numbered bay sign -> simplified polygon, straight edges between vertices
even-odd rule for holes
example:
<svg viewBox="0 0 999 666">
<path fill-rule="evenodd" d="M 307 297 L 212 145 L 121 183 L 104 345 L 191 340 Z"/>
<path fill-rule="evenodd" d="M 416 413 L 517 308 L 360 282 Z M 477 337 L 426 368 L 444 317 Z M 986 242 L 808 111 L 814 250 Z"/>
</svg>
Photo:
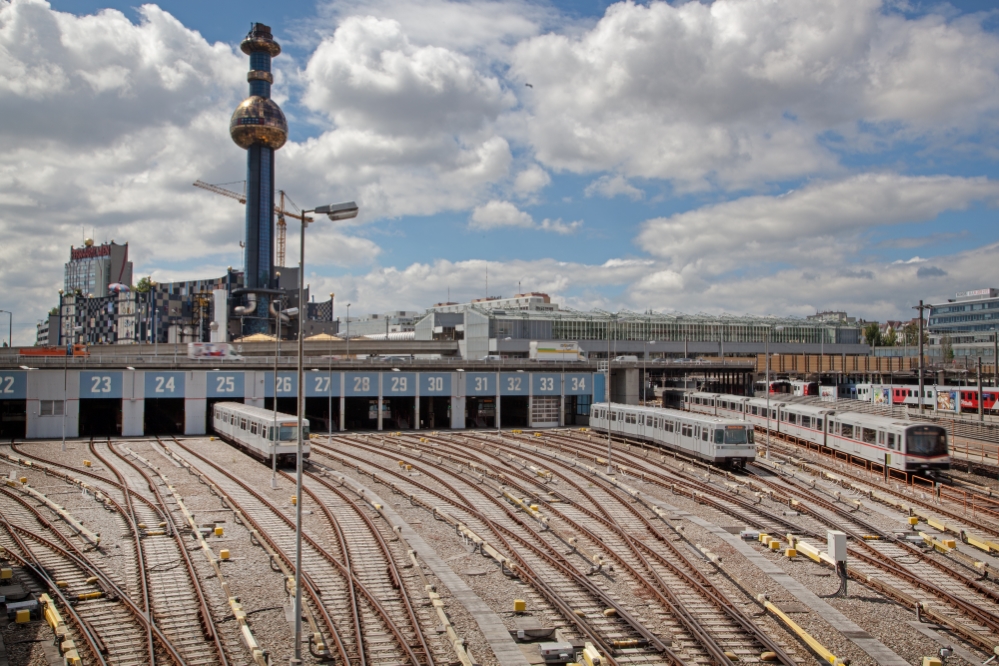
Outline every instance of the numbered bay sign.
<svg viewBox="0 0 999 666">
<path fill-rule="evenodd" d="M 105 371 L 82 371 L 80 375 L 80 399 L 122 399 L 122 373 Z"/>
<path fill-rule="evenodd" d="M 526 373 L 500 373 L 500 394 L 504 396 L 525 396 L 529 394 L 529 386 L 530 374 Z"/>
<path fill-rule="evenodd" d="M 161 372 L 145 371 L 144 390 L 145 399 L 170 398 L 183 398 L 185 394 L 185 372 Z"/>
<path fill-rule="evenodd" d="M 416 373 L 396 372 L 383 373 L 382 378 L 382 393 L 384 398 L 411 396 L 416 396 Z"/>
<path fill-rule="evenodd" d="M 377 397 L 379 390 L 379 373 L 375 372 L 349 372 L 345 374 L 345 397 Z"/>
<path fill-rule="evenodd" d="M 213 372 L 206 373 L 207 377 L 207 398 L 243 398 L 245 395 L 245 374 L 242 372 Z"/>
</svg>

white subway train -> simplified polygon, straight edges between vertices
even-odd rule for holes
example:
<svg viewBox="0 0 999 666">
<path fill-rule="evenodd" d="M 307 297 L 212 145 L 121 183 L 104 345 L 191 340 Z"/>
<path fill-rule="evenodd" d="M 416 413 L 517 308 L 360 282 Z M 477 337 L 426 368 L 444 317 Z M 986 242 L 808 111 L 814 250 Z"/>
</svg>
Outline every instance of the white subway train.
<svg viewBox="0 0 999 666">
<path fill-rule="evenodd" d="M 646 441 L 670 449 L 719 465 L 742 467 L 755 459 L 754 428 L 741 420 L 694 414 L 672 409 L 635 406 L 612 403 L 609 408 L 607 403 L 596 403 L 591 407 L 590 426 L 591 430 L 606 432 L 609 425 L 612 434 L 623 435 Z"/>
<path fill-rule="evenodd" d="M 297 451 L 297 416 L 280 413 L 275 416 L 273 411 L 234 402 L 221 402 L 214 405 L 212 425 L 216 433 L 225 441 L 263 461 L 270 462 L 272 455 L 276 455 L 278 465 L 295 464 Z M 303 455 L 307 459 L 310 455 L 308 419 L 303 419 Z"/>
<path fill-rule="evenodd" d="M 876 463 L 891 469 L 909 473 L 929 473 L 949 469 L 950 461 L 946 430 L 942 427 L 926 423 L 910 422 L 897 418 L 863 413 L 831 410 L 822 406 L 782 402 L 770 399 L 769 429 L 793 440 L 811 443 L 828 452 L 834 452 Z M 692 412 L 749 422 L 762 429 L 768 428 L 766 399 L 732 395 L 692 392 L 685 395 L 683 404 Z"/>
</svg>

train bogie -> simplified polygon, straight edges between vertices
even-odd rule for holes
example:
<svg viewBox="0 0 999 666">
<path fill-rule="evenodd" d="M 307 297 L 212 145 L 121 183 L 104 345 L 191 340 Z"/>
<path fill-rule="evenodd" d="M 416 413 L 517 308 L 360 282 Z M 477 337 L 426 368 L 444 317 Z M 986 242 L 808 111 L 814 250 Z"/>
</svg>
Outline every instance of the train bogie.
<svg viewBox="0 0 999 666">
<path fill-rule="evenodd" d="M 234 402 L 224 402 L 214 404 L 212 428 L 223 440 L 262 461 L 270 462 L 273 455 L 280 465 L 295 464 L 298 447 L 298 427 L 297 416 L 279 413 Z M 308 420 L 303 419 L 303 457 L 308 458 L 310 454 Z"/>
<path fill-rule="evenodd" d="M 754 460 L 756 452 L 752 426 L 740 420 L 721 418 L 712 415 L 690 414 L 677 410 L 663 408 L 643 407 L 616 404 L 596 403 L 591 410 L 590 428 L 605 433 L 609 428 L 612 434 L 624 435 L 685 454 L 717 465 L 742 466 Z"/>
</svg>

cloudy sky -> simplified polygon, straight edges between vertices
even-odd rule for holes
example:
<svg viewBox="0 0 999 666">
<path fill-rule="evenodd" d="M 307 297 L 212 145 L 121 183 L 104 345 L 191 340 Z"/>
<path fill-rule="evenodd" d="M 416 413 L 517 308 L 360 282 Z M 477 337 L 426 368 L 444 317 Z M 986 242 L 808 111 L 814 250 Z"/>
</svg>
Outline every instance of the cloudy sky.
<svg viewBox="0 0 999 666">
<path fill-rule="evenodd" d="M 960 290 L 999 285 L 999 231 L 993 221 L 999 194 L 999 11 L 977 0 L 740 0 L 645 2 L 496 0 L 174 1 L 143 5 L 117 0 L 0 0 L 0 309 L 14 311 L 15 343 L 32 343 L 36 321 L 55 304 L 69 250 L 86 236 L 129 243 L 137 274 L 165 280 L 216 276 L 242 263 L 243 210 L 237 203 L 192 187 L 193 180 L 230 184 L 245 179 L 245 153 L 228 138 L 228 116 L 246 93 L 248 60 L 237 48 L 252 21 L 269 23 L 285 51 L 276 61 L 274 95 L 290 120 L 291 138 L 277 156 L 277 185 L 302 207 L 355 199 L 363 213 L 352 223 L 320 222 L 309 229 L 307 271 L 314 294 L 337 293 L 337 310 L 350 301 L 352 314 L 425 307 L 437 301 L 545 290 L 568 307 L 800 315 L 832 308 L 875 319 L 908 317 L 914 301 L 943 299 Z"/>
</svg>

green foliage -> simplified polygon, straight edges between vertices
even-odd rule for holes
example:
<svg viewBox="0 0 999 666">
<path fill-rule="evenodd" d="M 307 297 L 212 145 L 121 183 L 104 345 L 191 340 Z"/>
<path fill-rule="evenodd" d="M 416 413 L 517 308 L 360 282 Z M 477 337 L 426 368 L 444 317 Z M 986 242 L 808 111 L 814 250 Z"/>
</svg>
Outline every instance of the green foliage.
<svg viewBox="0 0 999 666">
<path fill-rule="evenodd" d="M 59 313 L 59 309 L 58 307 L 54 307 L 50 309 L 49 314 L 50 315 L 58 315 Z"/>
<path fill-rule="evenodd" d="M 133 287 L 132 291 L 139 293 L 148 293 L 152 289 L 151 280 L 151 276 L 141 277 L 138 284 Z"/>
<path fill-rule="evenodd" d="M 882 344 L 879 324 L 876 322 L 871 322 L 865 326 L 862 330 L 864 338 L 867 344 L 872 347 L 880 346 Z"/>
<path fill-rule="evenodd" d="M 941 339 L 941 344 L 942 354 L 946 362 L 947 361 L 953 361 L 955 356 L 954 353 L 952 340 L 949 335 L 944 335 Z"/>
<path fill-rule="evenodd" d="M 899 336 L 894 329 L 889 328 L 885 334 L 881 336 L 880 344 L 883 346 L 896 346 L 899 340 Z"/>
</svg>

